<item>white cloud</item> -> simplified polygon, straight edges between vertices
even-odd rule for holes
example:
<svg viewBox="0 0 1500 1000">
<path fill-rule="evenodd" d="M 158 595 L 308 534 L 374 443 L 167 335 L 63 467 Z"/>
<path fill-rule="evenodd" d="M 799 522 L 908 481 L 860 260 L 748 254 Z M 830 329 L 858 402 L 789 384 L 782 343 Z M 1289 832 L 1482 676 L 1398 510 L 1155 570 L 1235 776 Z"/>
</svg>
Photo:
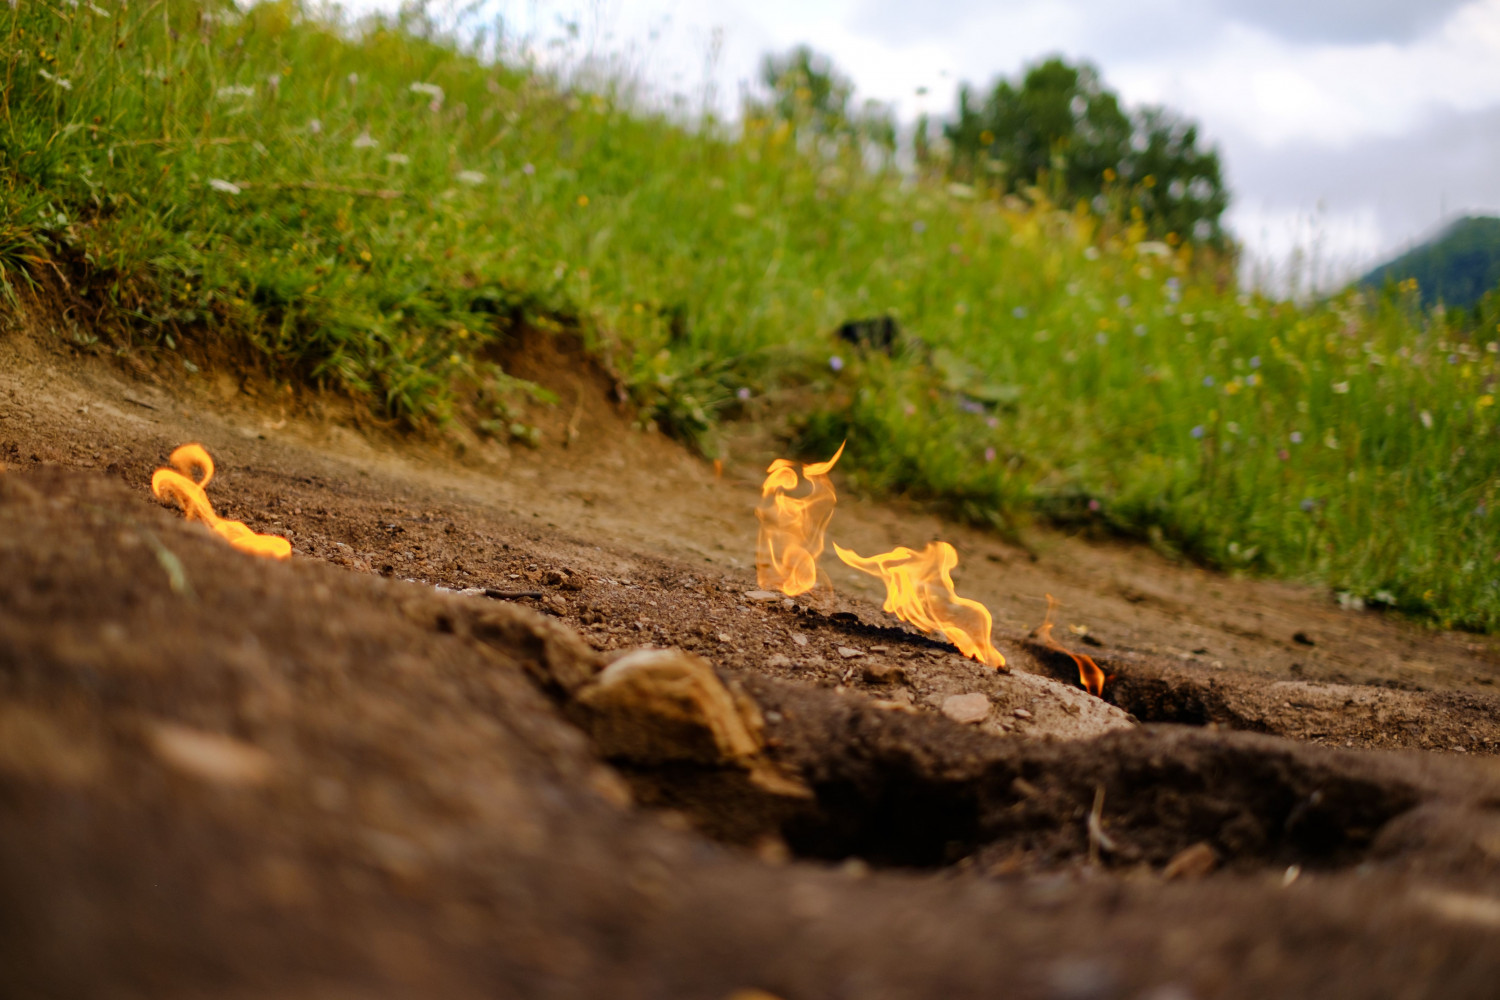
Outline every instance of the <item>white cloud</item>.
<svg viewBox="0 0 1500 1000">
<path fill-rule="evenodd" d="M 1500 0 L 1482 0 L 1458 11 L 1438 29 L 1409 44 L 1326 45 L 1311 47 L 1286 42 L 1256 29 L 1238 25 L 1227 26 L 1210 46 L 1165 63 L 1121 60 L 1116 72 L 1109 75 L 1128 97 L 1169 103 L 1184 109 L 1215 129 L 1244 131 L 1267 145 L 1307 138 L 1335 146 L 1365 137 L 1398 135 L 1419 125 L 1437 110 L 1471 111 L 1500 104 Z"/>
<path fill-rule="evenodd" d="M 574 20 L 582 29 L 572 48 L 625 53 L 624 64 L 659 93 L 681 93 L 692 111 L 711 82 L 720 112 L 733 112 L 742 86 L 754 85 L 761 55 L 805 42 L 826 53 L 855 80 L 861 96 L 890 101 L 908 122 L 921 112 L 947 114 L 960 79 L 982 87 L 1052 53 L 1091 60 L 1129 103 L 1165 103 L 1200 121 L 1203 138 L 1221 145 L 1235 199 L 1229 221 L 1255 254 L 1285 254 L 1299 220 L 1318 220 L 1330 251 L 1343 258 L 1372 258 L 1435 226 L 1442 208 L 1500 211 L 1500 184 L 1485 183 L 1495 165 L 1500 118 L 1500 0 L 988 0 L 722 0 L 712 4 L 675 0 L 498 0 L 485 9 L 503 14 L 512 29 L 542 37 L 556 34 L 561 20 Z M 707 59 L 717 36 L 721 41 L 716 65 Z"/>
<path fill-rule="evenodd" d="M 1279 37 L 1295 41 L 1318 43 L 1337 43 L 1406 42 L 1421 36 L 1467 0 L 1218 0 L 1207 5 L 1234 20 L 1259 27 Z"/>
</svg>

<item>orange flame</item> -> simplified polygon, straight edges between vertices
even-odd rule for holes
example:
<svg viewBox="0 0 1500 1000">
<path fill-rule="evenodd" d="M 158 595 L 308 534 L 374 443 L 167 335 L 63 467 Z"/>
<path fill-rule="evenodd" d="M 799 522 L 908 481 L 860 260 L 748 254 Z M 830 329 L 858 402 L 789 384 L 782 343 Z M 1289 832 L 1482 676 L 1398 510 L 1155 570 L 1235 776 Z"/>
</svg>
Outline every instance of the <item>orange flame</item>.
<svg viewBox="0 0 1500 1000">
<path fill-rule="evenodd" d="M 757 581 L 760 588 L 777 590 L 790 596 L 806 593 L 821 582 L 827 589 L 832 588 L 816 564 L 824 548 L 824 536 L 836 502 L 836 495 L 828 475 L 845 448 L 842 444 L 834 456 L 826 462 L 803 465 L 803 474 L 812 488 L 805 497 L 788 496 L 787 492 L 798 486 L 798 476 L 794 462 L 779 458 L 768 467 L 768 475 L 762 487 L 762 500 L 756 511 L 760 526 L 757 548 Z"/>
<path fill-rule="evenodd" d="M 990 641 L 992 618 L 987 608 L 979 602 L 957 596 L 950 572 L 958 563 L 956 549 L 945 541 L 934 541 L 919 553 L 903 546 L 867 559 L 834 543 L 835 554 L 848 566 L 882 579 L 888 592 L 882 609 L 926 631 L 941 633 L 965 655 L 992 667 L 1002 667 L 1006 660 Z"/>
<path fill-rule="evenodd" d="M 1107 678 L 1103 671 L 1099 668 L 1089 655 L 1070 651 L 1055 640 L 1052 635 L 1053 624 L 1052 617 L 1057 601 L 1051 595 L 1047 594 L 1048 607 L 1045 620 L 1034 632 L 1036 638 L 1044 647 L 1068 656 L 1074 660 L 1078 667 L 1081 685 L 1093 696 L 1101 696 Z"/>
<path fill-rule="evenodd" d="M 239 550 L 278 559 L 287 559 L 291 551 L 290 542 L 280 537 L 256 533 L 241 522 L 224 519 L 217 516 L 207 498 L 204 490 L 214 474 L 214 464 L 206 450 L 199 444 L 186 444 L 175 449 L 168 458 L 172 468 L 160 468 L 153 474 L 151 485 L 153 494 L 160 500 L 174 502 L 183 509 L 187 519 L 201 521 Z M 202 469 L 202 478 L 195 481 L 191 476 L 195 468 Z"/>
</svg>

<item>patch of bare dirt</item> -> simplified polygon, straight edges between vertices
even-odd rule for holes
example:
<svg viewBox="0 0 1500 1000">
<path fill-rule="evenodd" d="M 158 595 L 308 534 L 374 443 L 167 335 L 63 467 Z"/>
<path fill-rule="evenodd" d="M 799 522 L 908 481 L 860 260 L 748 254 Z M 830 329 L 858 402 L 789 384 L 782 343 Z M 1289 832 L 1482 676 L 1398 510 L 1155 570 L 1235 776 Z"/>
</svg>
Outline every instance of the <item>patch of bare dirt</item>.
<svg viewBox="0 0 1500 1000">
<path fill-rule="evenodd" d="M 1311 588 L 1219 577 L 1136 550 L 1039 535 L 1028 553 L 915 511 L 841 498 L 832 535 L 861 552 L 944 537 L 959 547 L 959 590 L 990 605 L 1012 673 L 992 672 L 882 615 L 865 579 L 830 564 L 839 595 L 818 603 L 753 594 L 754 507 L 764 455 L 731 464 L 723 477 L 659 436 L 631 431 L 607 374 L 554 340 L 521 344 L 509 366 L 559 393 L 539 450 L 468 440 L 418 443 L 277 407 L 274 389 L 206 374 L 142 383 L 29 335 L 0 341 L 0 850 L 0 958 L 17 995 L 450 995 L 727 997 L 750 988 L 791 997 L 1490 995 L 1500 959 L 1491 946 L 1500 918 L 1500 717 L 1491 640 L 1433 632 L 1338 606 Z M 149 473 L 185 440 L 204 442 L 220 467 L 208 492 L 221 514 L 292 539 L 290 563 L 244 557 L 148 497 Z M 1050 591 L 1064 604 L 1058 637 L 1093 656 L 1111 677 L 1103 703 L 1079 690 L 1073 662 L 1032 641 Z"/>
</svg>

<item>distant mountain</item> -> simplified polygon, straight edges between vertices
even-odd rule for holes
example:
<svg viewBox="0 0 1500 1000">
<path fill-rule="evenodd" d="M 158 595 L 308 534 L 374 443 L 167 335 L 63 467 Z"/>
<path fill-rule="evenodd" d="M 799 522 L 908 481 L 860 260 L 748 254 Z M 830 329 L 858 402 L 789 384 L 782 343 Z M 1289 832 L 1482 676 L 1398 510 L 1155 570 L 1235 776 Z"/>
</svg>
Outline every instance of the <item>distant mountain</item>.
<svg viewBox="0 0 1500 1000">
<path fill-rule="evenodd" d="M 1432 240 L 1370 271 L 1359 283 L 1379 288 L 1390 282 L 1398 282 L 1411 278 L 1417 279 L 1423 305 L 1431 305 L 1441 301 L 1450 306 L 1471 307 L 1487 292 L 1500 288 L 1500 217 L 1466 217 L 1455 222 Z"/>
</svg>

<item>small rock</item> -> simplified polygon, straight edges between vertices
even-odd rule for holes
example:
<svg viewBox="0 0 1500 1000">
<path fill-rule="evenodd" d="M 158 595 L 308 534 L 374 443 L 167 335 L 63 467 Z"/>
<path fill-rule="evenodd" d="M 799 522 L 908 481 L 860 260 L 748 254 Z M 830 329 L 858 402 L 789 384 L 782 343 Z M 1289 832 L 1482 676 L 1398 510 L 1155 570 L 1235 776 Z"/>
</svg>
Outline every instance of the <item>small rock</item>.
<svg viewBox="0 0 1500 1000">
<path fill-rule="evenodd" d="M 864 655 L 863 651 L 849 647 L 841 647 L 837 649 L 838 654 L 844 658 L 852 658 Z"/>
<path fill-rule="evenodd" d="M 1218 864 L 1218 858 L 1212 847 L 1207 842 L 1198 842 L 1177 853 L 1168 863 L 1163 870 L 1163 877 L 1168 880 L 1181 879 L 1191 880 L 1201 878 L 1215 870 Z"/>
<path fill-rule="evenodd" d="M 1102 1000 L 1119 995 L 1117 979 L 1107 966 L 1094 959 L 1068 959 L 1055 961 L 1050 971 L 1051 996 L 1057 1000 Z"/>
<path fill-rule="evenodd" d="M 856 879 L 862 878 L 870 874 L 870 867 L 862 858 L 850 857 L 840 865 L 840 870 L 845 876 Z"/>
<path fill-rule="evenodd" d="M 886 645 L 875 645 L 871 647 L 871 652 L 880 653 L 885 653 L 889 652 L 890 647 Z"/>
<path fill-rule="evenodd" d="M 808 639 L 805 635 L 798 633 L 792 635 L 793 642 L 798 646 L 805 647 L 808 645 Z"/>
<path fill-rule="evenodd" d="M 773 833 L 764 834 L 755 841 L 752 847 L 756 855 L 763 863 L 774 866 L 782 866 L 790 862 L 792 856 L 789 848 L 781 837 Z"/>
<path fill-rule="evenodd" d="M 894 664 L 879 662 L 872 662 L 865 665 L 863 672 L 864 681 L 874 684 L 887 684 L 896 683 L 904 680 L 904 673 L 900 667 Z"/>
<path fill-rule="evenodd" d="M 568 606 L 566 601 L 560 596 L 553 594 L 543 599 L 541 610 L 558 616 L 565 615 L 568 611 Z"/>
<path fill-rule="evenodd" d="M 590 714 L 588 729 L 602 755 L 644 763 L 684 760 L 707 764 L 753 757 L 760 749 L 759 723 L 751 708 L 738 702 L 703 658 L 677 650 L 641 649 L 615 660 L 578 693 L 577 700 Z"/>
<path fill-rule="evenodd" d="M 974 692 L 966 694 L 952 695 L 944 699 L 941 708 L 942 713 L 953 721 L 962 724 L 976 724 L 988 717 L 991 709 L 991 703 L 983 693 Z"/>
<path fill-rule="evenodd" d="M 1012 714 L 1016 717 L 1022 719 L 1032 719 L 1032 713 L 1024 708 L 1015 708 Z"/>
<path fill-rule="evenodd" d="M 791 659 L 785 655 L 781 654 L 775 654 L 767 659 L 766 665 L 771 668 L 789 668 L 792 664 Z"/>
<path fill-rule="evenodd" d="M 161 723 L 151 727 L 149 738 L 152 748 L 164 763 L 183 774 L 202 780 L 225 785 L 256 786 L 267 783 L 274 769 L 270 754 L 258 747 L 231 737 L 171 723 Z"/>
<path fill-rule="evenodd" d="M 727 633 L 719 632 L 716 637 L 720 643 L 728 643 L 732 642 L 732 637 Z"/>
<path fill-rule="evenodd" d="M 788 611 L 794 611 L 798 608 L 796 602 L 790 598 L 786 598 L 781 601 L 782 607 Z"/>
<path fill-rule="evenodd" d="M 754 590 L 745 593 L 744 596 L 748 601 L 760 603 L 772 603 L 780 600 L 782 595 L 775 592 L 763 590 Z"/>
<path fill-rule="evenodd" d="M 585 726 L 601 756 L 645 764 L 684 762 L 714 766 L 730 765 L 745 769 L 752 784 L 773 795 L 810 799 L 812 791 L 761 756 L 763 719 L 756 703 L 741 691 L 728 688 L 704 658 L 678 650 L 638 649 L 612 662 L 576 693 L 576 704 L 585 711 Z"/>
</svg>

